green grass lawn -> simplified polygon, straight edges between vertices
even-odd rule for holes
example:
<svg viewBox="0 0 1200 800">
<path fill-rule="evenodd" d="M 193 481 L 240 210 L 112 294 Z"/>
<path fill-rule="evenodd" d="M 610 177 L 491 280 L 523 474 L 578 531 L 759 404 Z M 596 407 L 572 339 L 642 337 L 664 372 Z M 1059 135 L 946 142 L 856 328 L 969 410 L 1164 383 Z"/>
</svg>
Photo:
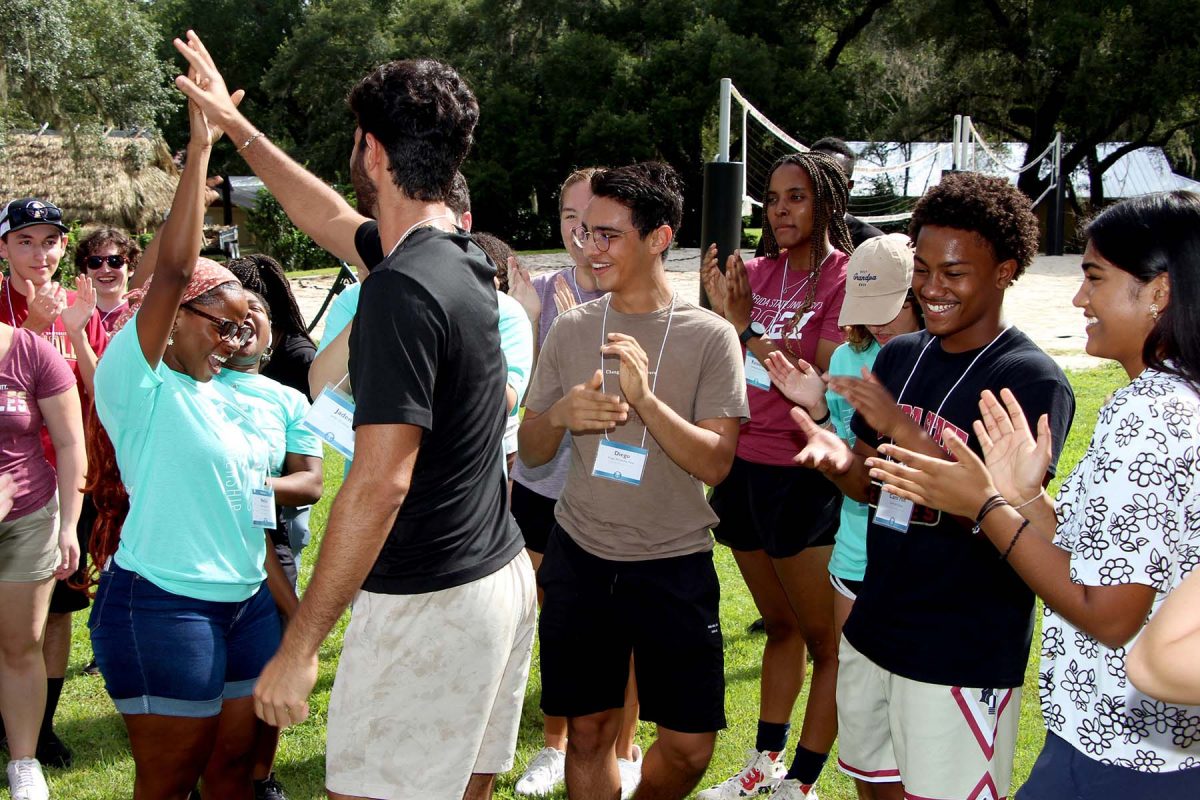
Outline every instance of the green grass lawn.
<svg viewBox="0 0 1200 800">
<path fill-rule="evenodd" d="M 53 795 L 57 800 L 97 800 L 132 796 L 133 767 L 122 723 L 104 692 L 102 679 L 82 676 L 80 670 L 92 657 L 84 613 L 76 616 L 71 664 L 57 720 L 58 733 L 75 751 L 75 767 L 69 771 L 48 771 Z M 757 718 L 759 663 L 764 637 L 746 633 L 746 627 L 758 615 L 728 550 L 719 546 L 714 553 L 723 589 L 721 616 L 725 639 L 728 729 L 719 735 L 715 755 L 702 787 L 726 778 L 742 766 L 745 750 L 753 745 Z M 323 798 L 325 716 L 346 618 L 322 648 L 321 669 L 312 702 L 312 717 L 305 724 L 284 731 L 276 769 L 292 800 Z M 1059 476 L 1066 475 L 1086 449 L 1098 410 L 1105 398 L 1127 378 L 1117 367 L 1070 373 L 1078 402 L 1077 416 L 1059 465 Z M 1036 690 L 1036 645 L 1026 676 L 1020 738 L 1016 757 L 1014 789 L 1028 776 L 1044 737 Z M 515 769 L 499 779 L 497 797 L 509 798 L 521 768 L 542 745 L 538 699 L 540 682 L 535 652 L 526 698 Z M 332 453 L 325 463 L 327 493 L 313 515 L 314 533 L 322 532 L 332 497 L 341 480 L 342 460 Z M 824 800 L 854 800 L 853 783 L 837 771 L 832 757 L 819 784 Z M 643 723 L 638 738 L 645 748 L 653 741 L 653 727 Z M 798 732 L 806 697 L 800 697 L 792 728 Z M 313 560 L 309 552 L 301 578 L 306 581 Z"/>
</svg>

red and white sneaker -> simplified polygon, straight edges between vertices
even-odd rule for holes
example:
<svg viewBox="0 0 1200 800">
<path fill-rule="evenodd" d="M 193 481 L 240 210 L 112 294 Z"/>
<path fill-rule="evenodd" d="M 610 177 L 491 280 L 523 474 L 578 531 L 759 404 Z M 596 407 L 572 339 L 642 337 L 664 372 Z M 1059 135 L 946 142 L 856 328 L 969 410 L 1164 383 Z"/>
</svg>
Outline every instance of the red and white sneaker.
<svg viewBox="0 0 1200 800">
<path fill-rule="evenodd" d="M 773 797 L 772 792 L 783 780 L 787 772 L 786 767 L 774 759 L 770 752 L 764 751 L 749 750 L 746 764 L 741 771 L 720 784 L 697 794 L 697 800 L 736 800 L 740 798 Z"/>
</svg>

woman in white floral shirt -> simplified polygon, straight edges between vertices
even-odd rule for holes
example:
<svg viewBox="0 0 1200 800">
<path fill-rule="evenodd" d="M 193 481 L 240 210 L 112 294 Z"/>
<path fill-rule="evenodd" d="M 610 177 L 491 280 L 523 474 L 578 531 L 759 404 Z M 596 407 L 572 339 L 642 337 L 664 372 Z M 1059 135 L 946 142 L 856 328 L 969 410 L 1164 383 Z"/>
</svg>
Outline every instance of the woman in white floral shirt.
<svg viewBox="0 0 1200 800">
<path fill-rule="evenodd" d="M 1053 503 L 1040 487 L 1050 456 L 1049 427 L 1043 416 L 1035 440 L 1012 393 L 1002 392 L 1003 405 L 987 392 L 981 400 L 982 421 L 974 424 L 986 457 L 986 466 L 953 436 L 946 441 L 958 463 L 938 461 L 888 445 L 879 450 L 895 462 L 868 461 L 874 475 L 899 497 L 975 519 L 998 553 L 1045 602 L 1039 681 L 1043 714 L 1048 730 L 1046 743 L 1017 800 L 1112 797 L 1194 800 L 1200 797 L 1200 706 L 1166 702 L 1144 695 L 1126 678 L 1125 655 L 1163 602 L 1200 560 L 1200 194 L 1176 192 L 1134 199 L 1109 208 L 1091 223 L 1083 263 L 1084 281 L 1073 302 L 1087 317 L 1087 353 L 1119 362 L 1132 380 L 1101 408 L 1090 446 Z"/>
</svg>

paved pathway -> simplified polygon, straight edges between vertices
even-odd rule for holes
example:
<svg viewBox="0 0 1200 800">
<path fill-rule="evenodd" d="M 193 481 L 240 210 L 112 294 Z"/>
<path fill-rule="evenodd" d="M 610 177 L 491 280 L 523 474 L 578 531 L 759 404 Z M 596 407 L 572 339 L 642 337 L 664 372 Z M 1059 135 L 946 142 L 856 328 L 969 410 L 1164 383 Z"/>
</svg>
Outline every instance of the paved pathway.
<svg viewBox="0 0 1200 800">
<path fill-rule="evenodd" d="M 1007 293 L 1005 311 L 1007 319 L 1029 335 L 1064 368 L 1084 368 L 1098 366 L 1102 361 L 1086 355 L 1083 313 L 1070 304 L 1080 282 L 1080 255 L 1055 257 L 1041 256 Z M 695 299 L 699 297 L 699 249 L 678 247 L 670 252 L 667 264 L 670 280 L 683 297 Z M 294 282 L 294 290 L 305 316 L 310 319 L 319 308 L 333 280 L 332 275 L 312 278 L 301 278 Z M 521 260 L 535 273 L 570 265 L 565 252 L 525 256 Z M 314 332 L 319 335 L 323 325 Z"/>
</svg>

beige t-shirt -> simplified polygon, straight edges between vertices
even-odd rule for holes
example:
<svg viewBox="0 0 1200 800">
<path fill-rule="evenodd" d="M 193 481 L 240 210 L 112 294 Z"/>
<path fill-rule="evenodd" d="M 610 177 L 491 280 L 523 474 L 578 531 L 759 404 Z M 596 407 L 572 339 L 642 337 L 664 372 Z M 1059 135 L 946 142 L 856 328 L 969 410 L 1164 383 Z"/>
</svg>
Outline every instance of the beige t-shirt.
<svg viewBox="0 0 1200 800">
<path fill-rule="evenodd" d="M 719 315 L 677 298 L 662 356 L 661 376 L 655 381 L 671 308 L 629 316 L 609 307 L 604 325 L 608 296 L 579 306 L 558 317 L 543 346 L 527 401 L 527 408 L 542 414 L 576 385 L 587 382 L 601 366 L 601 341 L 609 332 L 632 335 L 647 354 L 649 377 L 655 395 L 684 419 L 691 422 L 719 418 L 746 418 L 749 412 L 740 346 L 733 328 Z M 675 463 L 649 434 L 643 446 L 649 451 L 640 485 L 634 486 L 591 475 L 602 436 L 598 434 L 573 435 L 567 484 L 556 507 L 556 521 L 582 548 L 601 558 L 622 561 L 648 560 L 708 551 L 713 547 L 709 528 L 718 521 L 706 501 L 703 484 Z M 632 407 L 627 421 L 607 436 L 614 441 L 641 447 L 645 427 Z M 604 358 L 605 392 L 620 393 L 618 358 Z"/>
</svg>

